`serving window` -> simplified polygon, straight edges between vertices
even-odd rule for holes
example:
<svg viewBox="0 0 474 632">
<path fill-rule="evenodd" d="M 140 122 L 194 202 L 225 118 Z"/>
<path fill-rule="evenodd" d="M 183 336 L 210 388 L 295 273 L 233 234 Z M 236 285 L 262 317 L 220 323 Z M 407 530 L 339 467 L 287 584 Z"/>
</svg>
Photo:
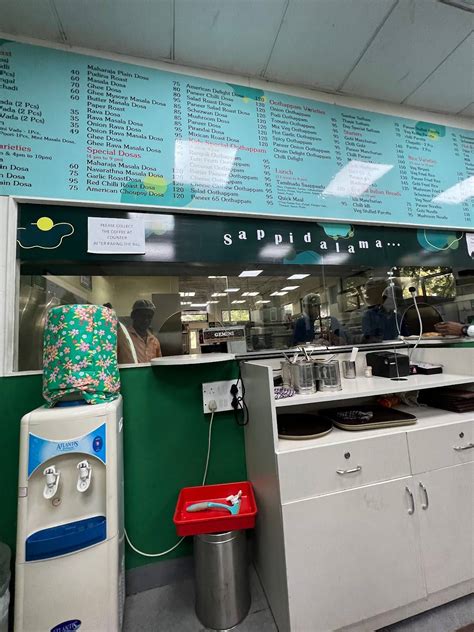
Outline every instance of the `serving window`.
<svg viewBox="0 0 474 632">
<path fill-rule="evenodd" d="M 78 303 L 106 304 L 115 310 L 120 320 L 119 357 L 134 363 L 148 360 L 134 343 L 137 333 L 157 337 L 162 355 L 197 353 L 223 349 L 223 345 L 202 335 L 203 330 L 234 327 L 240 339 L 239 352 L 283 350 L 307 343 L 328 346 L 339 346 L 387 343 L 401 337 L 419 336 L 420 330 L 412 289 L 422 317 L 424 335 L 436 337 L 436 324 L 442 320 L 474 321 L 474 264 L 458 233 L 456 249 L 427 250 L 415 229 L 388 229 L 245 219 L 244 228 L 240 219 L 138 213 L 53 207 L 47 210 L 28 205 L 20 209 L 19 218 L 16 370 L 40 370 L 42 362 L 42 331 L 48 310 L 55 305 Z M 89 254 L 87 244 L 87 215 L 145 218 L 146 246 L 144 255 Z M 66 223 L 74 228 L 72 237 L 55 240 L 48 234 L 50 247 L 41 247 L 41 229 L 26 244 L 22 232 L 47 214 L 54 226 Z M 149 320 L 139 321 L 148 307 Z M 450 233 L 443 236 L 450 244 Z"/>
</svg>

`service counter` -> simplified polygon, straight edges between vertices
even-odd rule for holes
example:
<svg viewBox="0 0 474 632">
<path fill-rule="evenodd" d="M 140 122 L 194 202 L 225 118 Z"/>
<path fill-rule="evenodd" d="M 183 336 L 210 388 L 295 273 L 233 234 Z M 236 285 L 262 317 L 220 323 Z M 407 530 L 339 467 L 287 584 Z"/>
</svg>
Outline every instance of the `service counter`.
<svg viewBox="0 0 474 632">
<path fill-rule="evenodd" d="M 336 429 L 323 437 L 304 440 L 281 439 L 278 435 L 277 416 L 280 412 L 318 411 L 331 406 L 373 402 L 378 395 L 460 384 L 474 384 L 474 355 L 472 347 L 445 348 L 429 346 L 415 351 L 416 360 L 443 364 L 443 374 L 409 376 L 405 382 L 378 377 L 343 380 L 341 392 L 300 395 L 275 401 L 273 389 L 274 360 L 253 360 L 241 364 L 250 420 L 245 433 L 248 478 L 253 483 L 259 509 L 255 540 L 255 564 L 280 632 L 299 630 L 369 632 L 467 594 L 473 591 L 474 413 L 455 413 L 428 407 L 400 407 L 418 418 L 415 425 L 352 432 Z M 364 362 L 365 351 L 359 355 L 358 375 Z"/>
</svg>

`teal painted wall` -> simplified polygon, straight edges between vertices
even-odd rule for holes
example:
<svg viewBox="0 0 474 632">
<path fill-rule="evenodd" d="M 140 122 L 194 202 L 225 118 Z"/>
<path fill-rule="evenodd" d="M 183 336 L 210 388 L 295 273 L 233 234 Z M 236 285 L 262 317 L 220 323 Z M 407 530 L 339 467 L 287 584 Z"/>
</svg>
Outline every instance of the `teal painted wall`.
<svg viewBox="0 0 474 632">
<path fill-rule="evenodd" d="M 122 369 L 121 374 L 124 409 L 125 520 L 128 533 L 134 545 L 147 552 L 158 552 L 170 548 L 178 540 L 172 520 L 179 488 L 201 484 L 207 448 L 209 417 L 202 412 L 202 382 L 237 378 L 238 368 L 235 362 L 225 363 L 192 366 Z M 14 549 L 16 529 L 17 480 L 20 419 L 25 413 L 42 404 L 40 375 L 0 378 L 0 396 L 4 412 L 1 419 L 0 461 L 4 472 L 11 473 L 2 490 L 2 510 L 0 514 L 0 538 Z M 214 418 L 212 450 L 207 483 L 213 483 L 245 480 L 246 476 L 243 429 L 236 424 L 232 413 L 220 413 Z M 142 558 L 127 547 L 126 564 L 128 569 L 157 561 L 152 558 Z M 163 559 L 190 554 L 192 543 L 189 537 L 181 546 Z"/>
</svg>

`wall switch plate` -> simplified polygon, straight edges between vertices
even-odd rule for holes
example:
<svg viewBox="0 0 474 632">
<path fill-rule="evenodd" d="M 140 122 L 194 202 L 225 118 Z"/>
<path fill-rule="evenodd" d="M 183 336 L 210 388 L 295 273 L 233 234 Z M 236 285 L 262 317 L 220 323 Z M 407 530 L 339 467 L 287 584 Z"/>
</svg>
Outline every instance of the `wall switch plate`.
<svg viewBox="0 0 474 632">
<path fill-rule="evenodd" d="M 216 412 L 231 411 L 233 409 L 231 404 L 233 397 L 230 391 L 232 386 L 237 383 L 237 379 L 233 380 L 211 382 L 202 384 L 203 400 L 203 411 L 206 413 L 210 413 L 208 403 L 215 399 L 217 406 Z M 239 381 L 237 397 L 241 397 L 242 395 L 241 383 Z"/>
</svg>

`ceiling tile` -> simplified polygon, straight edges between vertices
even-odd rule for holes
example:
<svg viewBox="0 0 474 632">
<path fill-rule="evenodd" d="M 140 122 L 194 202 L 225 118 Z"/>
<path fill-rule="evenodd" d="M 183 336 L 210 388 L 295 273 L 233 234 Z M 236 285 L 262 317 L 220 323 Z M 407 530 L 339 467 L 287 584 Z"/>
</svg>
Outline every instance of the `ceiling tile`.
<svg viewBox="0 0 474 632">
<path fill-rule="evenodd" d="M 291 0 L 281 28 L 265 76 L 269 80 L 332 89 L 337 89 L 366 47 L 368 42 L 393 6 L 396 0 L 356 0 Z"/>
<path fill-rule="evenodd" d="M 474 102 L 471 102 L 467 107 L 458 112 L 459 115 L 469 117 L 474 117 Z"/>
<path fill-rule="evenodd" d="M 264 70 L 281 22 L 286 4 L 286 0 L 241 0 L 237 2 L 229 0 L 176 0 L 175 9 L 175 61 L 195 66 L 214 68 L 233 73 L 257 76 Z"/>
<path fill-rule="evenodd" d="M 53 0 L 60 18 L 69 44 L 151 59 L 170 59 L 172 47 L 172 0 Z"/>
<path fill-rule="evenodd" d="M 406 104 L 444 112 L 455 113 L 469 105 L 472 101 L 474 90 L 474 75 L 473 71 L 474 49 L 474 35 L 470 35 L 406 101 Z"/>
<path fill-rule="evenodd" d="M 60 29 L 50 3 L 48 0 L 0 0 L 0 31 L 14 35 L 26 36 L 58 42 L 63 41 L 61 35 Z"/>
<path fill-rule="evenodd" d="M 371 45 L 345 83 L 342 87 L 343 92 L 395 102 L 401 102 L 417 88 L 426 78 L 472 30 L 474 19 L 472 14 L 431 0 L 401 0 L 378 33 Z M 461 76 L 456 75 L 460 81 L 465 81 Z"/>
</svg>

